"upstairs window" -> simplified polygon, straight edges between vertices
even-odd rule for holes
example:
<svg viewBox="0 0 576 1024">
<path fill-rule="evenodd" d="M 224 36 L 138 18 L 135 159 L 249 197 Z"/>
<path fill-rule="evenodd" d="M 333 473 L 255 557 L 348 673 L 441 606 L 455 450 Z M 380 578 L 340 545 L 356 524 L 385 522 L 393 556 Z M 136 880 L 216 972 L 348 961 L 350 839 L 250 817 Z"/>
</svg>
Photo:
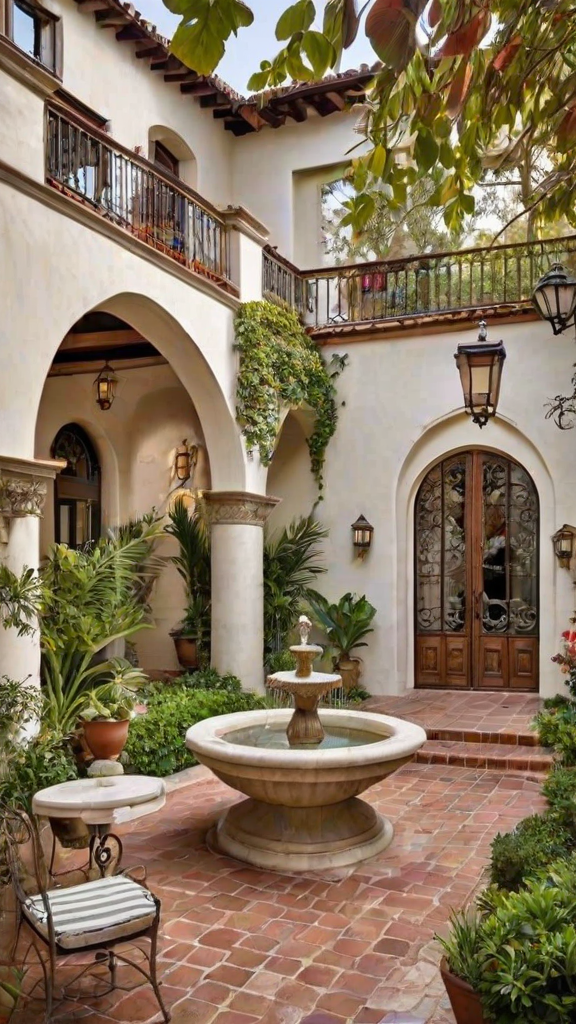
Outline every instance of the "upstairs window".
<svg viewBox="0 0 576 1024">
<path fill-rule="evenodd" d="M 158 166 L 169 171 L 174 176 L 179 177 L 179 161 L 168 148 L 168 147 L 159 141 L 154 141 L 154 163 Z"/>
<path fill-rule="evenodd" d="M 61 45 L 60 41 L 61 23 L 58 18 L 31 0 L 6 0 L 6 34 L 20 50 L 52 72 L 61 74 L 60 57 Z"/>
</svg>

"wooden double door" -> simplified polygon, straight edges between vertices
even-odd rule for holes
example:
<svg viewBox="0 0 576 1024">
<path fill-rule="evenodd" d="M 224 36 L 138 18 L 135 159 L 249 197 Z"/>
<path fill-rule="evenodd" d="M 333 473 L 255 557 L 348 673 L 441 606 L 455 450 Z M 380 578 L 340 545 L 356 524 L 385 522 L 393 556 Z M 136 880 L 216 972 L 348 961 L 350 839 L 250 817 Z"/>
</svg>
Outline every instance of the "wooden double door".
<svg viewBox="0 0 576 1024">
<path fill-rule="evenodd" d="M 539 502 L 533 480 L 520 465 L 498 453 L 473 450 L 446 457 L 428 472 L 418 491 L 415 509 L 415 582 L 416 686 L 495 690 L 504 689 L 538 691 L 539 619 Z"/>
</svg>

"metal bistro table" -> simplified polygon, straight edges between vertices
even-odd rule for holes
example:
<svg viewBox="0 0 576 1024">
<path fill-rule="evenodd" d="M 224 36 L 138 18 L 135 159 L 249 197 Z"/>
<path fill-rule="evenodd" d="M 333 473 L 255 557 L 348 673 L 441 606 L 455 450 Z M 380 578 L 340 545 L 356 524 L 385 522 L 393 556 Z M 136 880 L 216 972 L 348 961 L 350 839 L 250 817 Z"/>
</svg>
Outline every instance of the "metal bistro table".
<svg viewBox="0 0 576 1024">
<path fill-rule="evenodd" d="M 115 826 L 154 812 L 162 808 L 165 802 L 165 785 L 162 779 L 149 776 L 117 775 L 113 777 L 80 779 L 62 783 L 42 790 L 34 795 L 32 808 L 35 815 L 42 817 L 70 819 L 79 818 L 86 823 L 91 834 L 89 850 L 90 867 L 97 867 L 103 876 L 114 857 L 114 845 L 116 849 L 116 867 L 119 867 L 122 856 L 122 842 L 111 830 Z"/>
</svg>

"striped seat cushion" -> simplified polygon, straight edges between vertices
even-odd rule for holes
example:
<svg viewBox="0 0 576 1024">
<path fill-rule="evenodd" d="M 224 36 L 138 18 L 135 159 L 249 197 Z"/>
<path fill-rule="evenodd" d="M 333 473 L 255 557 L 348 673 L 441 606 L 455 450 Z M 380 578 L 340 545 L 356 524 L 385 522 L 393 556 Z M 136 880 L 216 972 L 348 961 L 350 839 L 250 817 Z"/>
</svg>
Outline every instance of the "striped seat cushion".
<svg viewBox="0 0 576 1024">
<path fill-rule="evenodd" d="M 157 910 L 153 897 L 148 890 L 125 876 L 117 875 L 66 888 L 49 890 L 46 894 L 52 911 L 56 941 L 63 948 L 73 950 L 86 946 L 128 937 L 148 928 L 155 921 Z M 41 896 L 34 896 L 27 899 L 23 906 L 24 914 L 44 936 L 48 938 L 47 913 Z"/>
</svg>

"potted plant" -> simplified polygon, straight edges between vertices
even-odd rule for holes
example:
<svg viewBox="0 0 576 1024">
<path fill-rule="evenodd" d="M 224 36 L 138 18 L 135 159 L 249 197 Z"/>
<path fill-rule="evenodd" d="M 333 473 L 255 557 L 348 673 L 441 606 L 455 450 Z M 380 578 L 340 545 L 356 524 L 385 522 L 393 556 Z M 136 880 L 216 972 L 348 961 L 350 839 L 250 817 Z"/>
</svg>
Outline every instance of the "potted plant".
<svg viewBox="0 0 576 1024">
<path fill-rule="evenodd" d="M 445 952 L 440 965 L 440 971 L 457 1024 L 487 1024 L 483 1012 L 481 999 L 479 992 L 482 972 L 479 955 L 481 928 L 481 919 L 477 908 L 472 908 L 453 915 L 450 921 L 451 932 L 447 938 L 436 937 Z"/>
<path fill-rule="evenodd" d="M 363 595 L 359 597 L 350 593 L 345 594 L 336 604 L 331 604 L 322 595 L 315 593 L 309 600 L 313 615 L 325 633 L 329 643 L 334 652 L 333 665 L 342 678 L 344 689 L 348 691 L 356 687 L 359 681 L 361 660 L 352 656 L 352 652 L 367 645 L 363 638 L 373 631 L 372 622 L 377 611 Z"/>
<path fill-rule="evenodd" d="M 113 682 L 99 687 L 90 693 L 80 721 L 86 743 L 95 759 L 117 760 L 126 744 L 129 726 L 135 703 L 133 694 L 125 682 Z M 141 674 L 136 670 L 132 671 L 137 675 L 141 678 Z"/>
<path fill-rule="evenodd" d="M 208 532 L 199 505 L 191 512 L 182 498 L 178 498 L 169 513 L 170 521 L 165 531 L 178 541 L 179 553 L 171 558 L 184 582 L 186 590 L 187 606 L 184 618 L 178 627 L 171 631 L 179 663 L 183 669 L 196 670 L 207 657 L 210 633 L 211 585 L 210 546 Z"/>
</svg>

